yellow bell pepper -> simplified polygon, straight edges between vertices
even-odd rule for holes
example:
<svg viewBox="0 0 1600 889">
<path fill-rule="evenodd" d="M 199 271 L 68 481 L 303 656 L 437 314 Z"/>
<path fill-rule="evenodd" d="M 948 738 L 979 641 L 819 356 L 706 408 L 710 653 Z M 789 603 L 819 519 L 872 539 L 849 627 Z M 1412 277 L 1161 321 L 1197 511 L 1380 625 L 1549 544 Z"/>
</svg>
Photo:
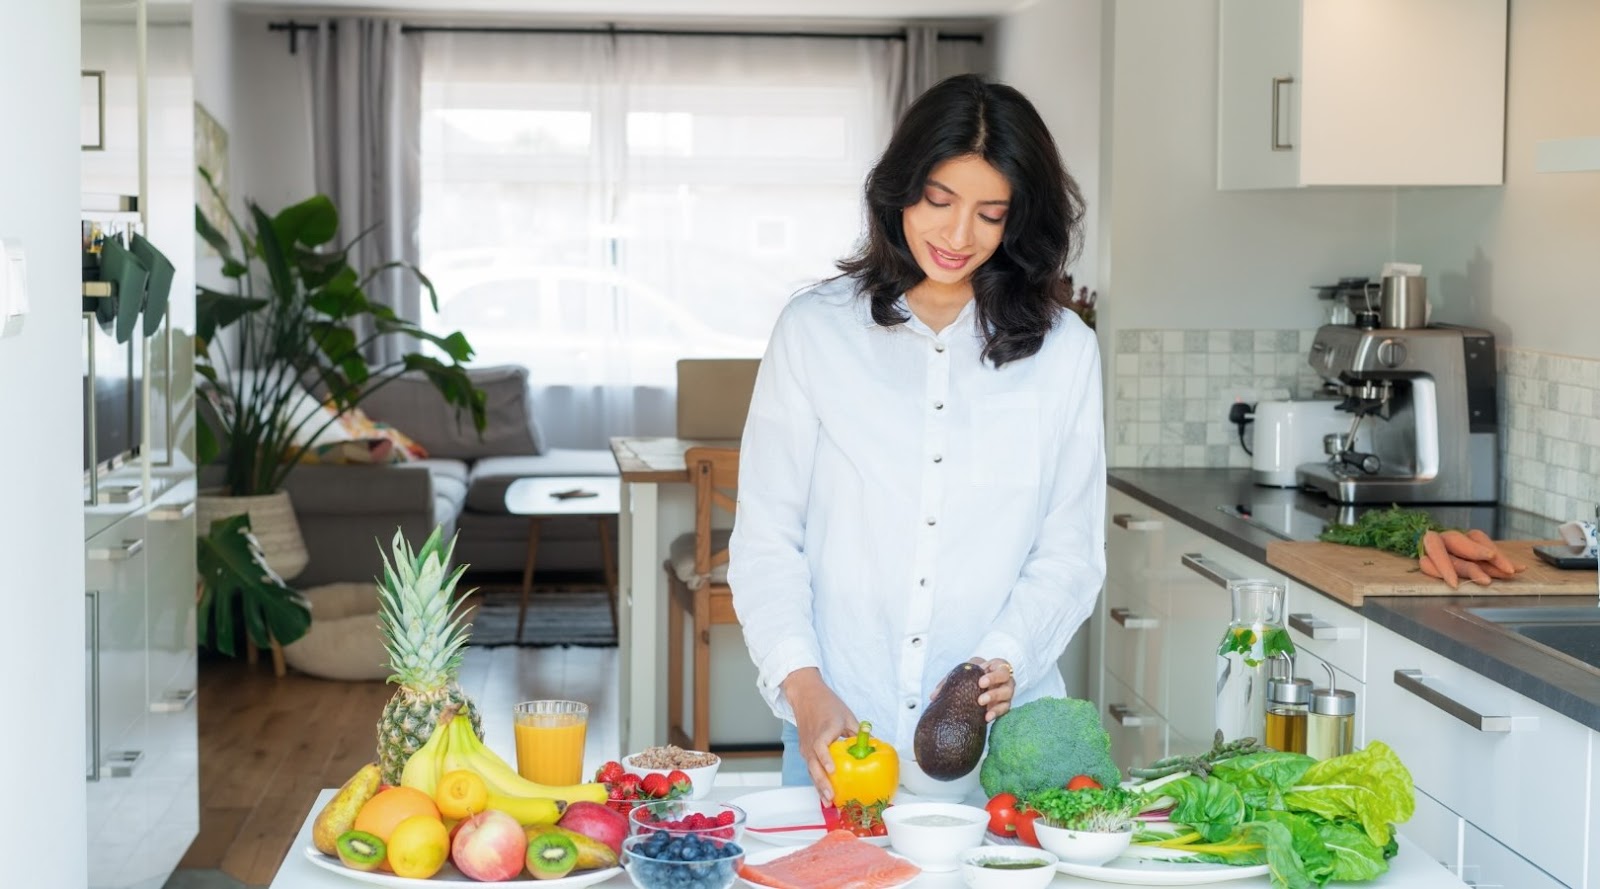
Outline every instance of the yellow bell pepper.
<svg viewBox="0 0 1600 889">
<path fill-rule="evenodd" d="M 836 806 L 852 801 L 868 804 L 891 801 L 898 787 L 899 775 L 898 755 L 893 747 L 871 736 L 871 724 L 863 720 L 855 738 L 840 738 L 830 744 L 829 751 L 834 767 L 830 781 L 833 792 L 833 801 Z"/>
</svg>

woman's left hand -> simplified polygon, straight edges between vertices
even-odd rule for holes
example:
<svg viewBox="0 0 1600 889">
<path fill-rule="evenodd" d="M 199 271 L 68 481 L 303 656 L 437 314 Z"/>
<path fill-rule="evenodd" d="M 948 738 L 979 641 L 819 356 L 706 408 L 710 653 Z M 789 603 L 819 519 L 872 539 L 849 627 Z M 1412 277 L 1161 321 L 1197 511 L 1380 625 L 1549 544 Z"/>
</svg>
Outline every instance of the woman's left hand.
<svg viewBox="0 0 1600 889">
<path fill-rule="evenodd" d="M 984 660 L 980 658 L 974 658 L 970 661 L 981 666 L 986 673 L 978 680 L 979 688 L 984 689 L 977 702 L 987 708 L 986 721 L 991 722 L 1003 715 L 1009 710 L 1015 689 L 1011 665 L 1003 659 Z"/>
</svg>

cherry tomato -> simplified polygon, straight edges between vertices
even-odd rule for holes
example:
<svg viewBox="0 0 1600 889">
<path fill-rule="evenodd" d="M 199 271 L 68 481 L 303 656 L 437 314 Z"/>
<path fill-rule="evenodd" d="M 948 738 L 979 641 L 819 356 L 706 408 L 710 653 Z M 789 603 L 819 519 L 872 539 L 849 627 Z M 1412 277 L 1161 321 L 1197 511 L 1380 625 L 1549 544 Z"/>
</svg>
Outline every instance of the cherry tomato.
<svg viewBox="0 0 1600 889">
<path fill-rule="evenodd" d="M 1034 827 L 1035 820 L 1040 817 L 1040 813 L 1031 809 L 1024 808 L 1015 812 L 1015 835 L 1025 844 L 1036 847 L 1040 846 Z"/>
<path fill-rule="evenodd" d="M 990 816 L 988 826 L 989 831 L 998 836 L 1010 836 L 1016 832 L 1016 809 L 1018 802 L 1016 795 L 1011 793 L 1000 793 L 991 798 L 985 807 Z"/>
<path fill-rule="evenodd" d="M 1101 784 L 1092 777 L 1085 775 L 1079 775 L 1072 778 L 1066 785 L 1066 790 L 1073 791 L 1084 789 L 1103 789 Z"/>
</svg>

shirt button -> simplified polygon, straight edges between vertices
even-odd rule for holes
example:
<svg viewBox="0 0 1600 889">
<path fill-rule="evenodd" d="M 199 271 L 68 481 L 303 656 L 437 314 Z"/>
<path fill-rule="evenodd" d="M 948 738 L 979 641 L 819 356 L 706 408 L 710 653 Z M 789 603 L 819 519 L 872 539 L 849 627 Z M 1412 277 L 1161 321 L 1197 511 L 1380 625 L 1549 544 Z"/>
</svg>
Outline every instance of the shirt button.
<svg viewBox="0 0 1600 889">
<path fill-rule="evenodd" d="M 934 516 L 930 516 L 926 518 L 926 523 L 928 526 L 932 526 L 936 525 L 937 520 Z"/>
<path fill-rule="evenodd" d="M 905 701 L 905 705 L 908 710 L 916 710 L 918 701 L 914 698 L 908 698 Z"/>
<path fill-rule="evenodd" d="M 933 456 L 932 461 L 937 464 L 938 463 L 942 463 L 942 455 L 937 454 Z"/>
<path fill-rule="evenodd" d="M 913 648 L 920 648 L 923 643 L 923 639 L 920 637 L 915 637 L 911 639 L 910 643 Z"/>
<path fill-rule="evenodd" d="M 935 343 L 934 348 L 936 352 L 941 353 L 945 352 L 946 348 L 944 344 L 942 343 Z"/>
<path fill-rule="evenodd" d="M 920 586 L 925 587 L 928 582 L 928 578 L 922 578 L 918 581 Z"/>
<path fill-rule="evenodd" d="M 933 408 L 936 410 L 942 410 L 944 406 L 942 401 L 935 401 L 933 404 Z"/>
</svg>

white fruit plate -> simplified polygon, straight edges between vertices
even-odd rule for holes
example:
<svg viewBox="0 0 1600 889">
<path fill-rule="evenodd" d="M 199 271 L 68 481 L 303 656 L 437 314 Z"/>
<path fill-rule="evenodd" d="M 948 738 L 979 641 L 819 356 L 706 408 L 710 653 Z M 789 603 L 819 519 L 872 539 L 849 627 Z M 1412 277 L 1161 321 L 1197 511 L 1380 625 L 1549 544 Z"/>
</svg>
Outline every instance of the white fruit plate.
<svg viewBox="0 0 1600 889">
<path fill-rule="evenodd" d="M 575 889 L 600 883 L 624 871 L 619 867 L 577 872 L 563 878 L 541 880 L 526 874 L 512 881 L 482 882 L 472 880 L 448 864 L 432 878 L 424 879 L 402 877 L 378 871 L 360 871 L 347 867 L 336 858 L 322 854 L 315 847 L 307 846 L 305 850 L 306 856 L 314 865 L 358 882 L 391 887 L 425 887 L 440 884 L 467 884 L 483 887 L 554 887 L 558 889 Z"/>
<path fill-rule="evenodd" d="M 777 846 L 806 846 L 822 838 L 828 832 L 820 825 L 823 819 L 819 798 L 814 788 L 807 785 L 777 788 L 750 793 L 726 801 L 746 811 L 746 833 L 764 843 Z M 899 792 L 894 799 L 895 804 L 926 801 L 908 792 Z M 889 847 L 887 835 L 862 838 L 878 847 Z M 817 825 L 804 829 L 793 829 L 805 825 Z"/>
<path fill-rule="evenodd" d="M 779 848 L 775 849 L 765 849 L 748 853 L 745 859 L 744 865 L 763 865 L 789 854 L 794 854 L 796 850 L 792 848 Z M 773 889 L 766 884 L 753 881 L 741 875 L 740 882 L 753 889 Z M 877 889 L 901 889 L 916 881 L 921 874 L 903 882 L 874 888 Z M 888 855 L 911 864 L 916 864 L 911 859 L 889 850 Z"/>
<path fill-rule="evenodd" d="M 1210 885 L 1266 875 L 1270 872 L 1267 865 L 1242 866 L 1190 861 L 1162 860 L 1161 856 L 1168 853 L 1177 858 L 1181 853 L 1151 848 L 1124 854 L 1101 865 L 1087 865 L 1061 861 L 1056 866 L 1059 872 L 1100 882 L 1147 887 Z M 1015 837 L 1000 837 L 986 831 L 985 844 L 1001 846 L 1019 846 L 1023 843 Z"/>
</svg>

